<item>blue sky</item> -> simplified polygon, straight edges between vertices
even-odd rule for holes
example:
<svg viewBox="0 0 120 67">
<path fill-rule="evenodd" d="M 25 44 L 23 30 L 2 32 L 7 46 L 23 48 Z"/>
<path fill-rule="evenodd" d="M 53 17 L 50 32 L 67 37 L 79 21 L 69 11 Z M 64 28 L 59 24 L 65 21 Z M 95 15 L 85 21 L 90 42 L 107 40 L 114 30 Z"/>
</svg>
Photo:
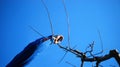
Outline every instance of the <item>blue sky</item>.
<svg viewBox="0 0 120 67">
<path fill-rule="evenodd" d="M 76 45 L 78 46 L 74 49 L 77 49 L 84 52 L 86 47 L 93 41 L 95 41 L 94 53 L 99 51 L 101 50 L 100 43 L 99 34 L 97 33 L 97 29 L 99 29 L 102 37 L 104 49 L 105 50 L 103 54 L 101 55 L 103 55 L 109 52 L 109 50 L 114 49 L 118 49 L 120 52 L 120 47 L 119 43 L 120 39 L 119 33 L 120 34 L 120 7 L 120 0 L 70 0 L 65 0 L 66 7 L 69 15 L 70 23 L 70 46 L 72 47 Z M 25 46 L 31 42 L 41 37 L 41 36 L 36 33 L 29 28 L 29 25 L 33 27 L 45 36 L 47 36 L 51 35 L 51 31 L 49 22 L 46 11 L 43 5 L 40 0 L 1 0 L 0 5 L 1 3 L 0 22 L 0 29 L 1 33 L 0 38 L 1 36 L 0 47 L 1 47 L 0 52 L 0 58 L 1 64 L 0 62 L 0 67 L 4 67 L 14 56 L 24 49 Z M 80 63 L 81 63 L 80 59 L 76 57 L 76 56 L 70 53 L 67 54 L 63 61 L 59 64 L 58 63 L 64 54 L 65 52 L 57 46 L 56 45 L 52 45 L 49 47 L 45 47 L 48 48 L 38 54 L 35 58 L 29 65 L 25 66 L 28 67 L 40 67 L 38 66 L 47 67 L 72 67 L 68 64 L 64 62 L 67 61 L 79 67 Z M 62 0 L 44 0 L 46 4 L 48 7 L 53 25 L 54 30 L 54 34 L 60 34 L 64 36 L 64 39 L 61 45 L 65 46 L 68 44 L 67 39 L 67 25 L 65 11 L 62 2 Z M 101 63 L 101 65 L 105 66 L 114 65 L 118 66 L 115 60 L 114 59 L 110 59 Z M 92 63 L 84 63 L 85 67 L 91 67 Z"/>
</svg>

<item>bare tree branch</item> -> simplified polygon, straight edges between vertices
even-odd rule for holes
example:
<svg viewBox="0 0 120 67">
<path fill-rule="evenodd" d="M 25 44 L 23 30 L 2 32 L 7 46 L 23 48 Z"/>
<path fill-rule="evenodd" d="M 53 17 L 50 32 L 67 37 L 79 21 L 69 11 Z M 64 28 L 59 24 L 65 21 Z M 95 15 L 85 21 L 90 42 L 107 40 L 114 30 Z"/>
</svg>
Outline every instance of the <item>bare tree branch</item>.
<svg viewBox="0 0 120 67">
<path fill-rule="evenodd" d="M 67 48 L 62 46 L 58 44 L 58 45 L 61 49 L 65 50 L 74 54 L 81 59 L 82 62 L 80 67 L 83 67 L 84 62 L 96 62 L 96 67 L 98 67 L 101 62 L 107 60 L 111 58 L 115 58 L 115 59 L 120 67 L 120 55 L 118 51 L 114 49 L 109 51 L 109 53 L 103 56 L 93 56 L 92 58 L 87 56 L 86 57 L 86 52 L 82 52 L 71 48 Z"/>
</svg>

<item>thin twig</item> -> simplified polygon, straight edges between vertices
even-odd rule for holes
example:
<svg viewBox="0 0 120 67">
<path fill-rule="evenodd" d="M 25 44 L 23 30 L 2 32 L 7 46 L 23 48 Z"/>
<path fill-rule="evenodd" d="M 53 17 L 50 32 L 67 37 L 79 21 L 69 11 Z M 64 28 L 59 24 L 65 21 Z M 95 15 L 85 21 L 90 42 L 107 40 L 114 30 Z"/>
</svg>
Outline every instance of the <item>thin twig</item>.
<svg viewBox="0 0 120 67">
<path fill-rule="evenodd" d="M 64 7 L 67 19 L 67 23 L 68 31 L 68 48 L 70 48 L 70 28 L 69 17 L 66 6 L 64 0 L 62 0 Z"/>
<path fill-rule="evenodd" d="M 43 3 L 43 4 L 47 12 L 48 17 L 50 24 L 52 35 L 54 35 L 53 27 L 50 15 L 49 11 L 46 5 L 43 0 L 40 1 Z"/>
</svg>

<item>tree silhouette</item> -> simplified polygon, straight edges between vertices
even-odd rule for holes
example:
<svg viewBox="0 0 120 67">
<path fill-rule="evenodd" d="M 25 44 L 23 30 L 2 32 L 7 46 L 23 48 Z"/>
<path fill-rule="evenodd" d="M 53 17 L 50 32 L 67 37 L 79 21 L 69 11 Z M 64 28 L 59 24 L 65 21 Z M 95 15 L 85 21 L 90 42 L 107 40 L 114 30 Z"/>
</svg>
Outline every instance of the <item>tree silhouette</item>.
<svg viewBox="0 0 120 67">
<path fill-rule="evenodd" d="M 60 48 L 64 50 L 72 53 L 73 54 L 74 54 L 79 58 L 80 58 L 82 63 L 81 63 L 80 67 L 83 67 L 84 66 L 84 62 L 96 62 L 96 66 L 94 67 L 99 67 L 101 62 L 108 60 L 112 58 L 116 58 L 115 59 L 120 67 L 120 55 L 118 51 L 117 50 L 117 49 L 110 50 L 108 54 L 106 54 L 103 56 L 95 56 L 102 53 L 103 51 L 98 52 L 100 53 L 93 54 L 92 51 L 93 53 L 93 49 L 94 41 L 90 44 L 89 45 L 87 48 L 90 48 L 90 50 L 86 50 L 85 52 L 82 52 L 72 48 L 64 47 L 59 44 L 58 45 Z M 89 57 L 88 55 L 87 57 L 87 53 L 90 53 Z"/>
</svg>

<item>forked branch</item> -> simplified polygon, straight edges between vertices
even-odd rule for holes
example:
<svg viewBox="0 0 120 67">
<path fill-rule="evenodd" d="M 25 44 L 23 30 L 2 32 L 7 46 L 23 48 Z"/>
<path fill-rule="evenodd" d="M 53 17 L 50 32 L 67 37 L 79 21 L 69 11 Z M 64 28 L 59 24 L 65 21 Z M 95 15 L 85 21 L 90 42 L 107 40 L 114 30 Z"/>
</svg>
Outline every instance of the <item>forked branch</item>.
<svg viewBox="0 0 120 67">
<path fill-rule="evenodd" d="M 109 53 L 103 56 L 93 56 L 92 58 L 87 56 L 85 52 L 83 52 L 70 48 L 64 47 L 58 44 L 59 47 L 64 50 L 70 52 L 74 54 L 81 59 L 82 62 L 80 67 L 83 67 L 84 62 L 96 62 L 96 67 L 98 67 L 101 62 L 107 60 L 111 58 L 115 58 L 115 59 L 120 67 L 120 56 L 119 52 L 115 49 L 109 51 Z"/>
</svg>

